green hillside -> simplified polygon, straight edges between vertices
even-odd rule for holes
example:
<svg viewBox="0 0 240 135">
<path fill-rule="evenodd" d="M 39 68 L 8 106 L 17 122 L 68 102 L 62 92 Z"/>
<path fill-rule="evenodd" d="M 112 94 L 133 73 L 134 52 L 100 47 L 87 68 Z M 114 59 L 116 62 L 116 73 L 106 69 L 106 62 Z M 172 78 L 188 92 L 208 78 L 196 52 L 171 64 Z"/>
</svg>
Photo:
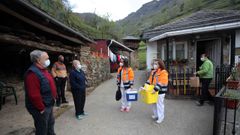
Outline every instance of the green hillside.
<svg viewBox="0 0 240 135">
<path fill-rule="evenodd" d="M 150 29 L 155 27 L 178 19 L 191 14 L 200 10 L 240 10 L 240 0 L 154 0 L 150 2 L 143 5 L 140 9 L 135 12 L 130 14 L 125 18 L 117 22 L 110 21 L 107 16 L 101 17 L 91 13 L 80 14 L 72 12 L 71 7 L 67 0 L 27 0 L 34 5 L 43 10 L 53 17 L 76 30 L 81 32 L 87 36 L 91 38 L 97 39 L 102 38 L 109 38 L 120 39 L 124 36 L 129 35 L 139 36 L 144 30 Z"/>
<path fill-rule="evenodd" d="M 123 27 L 124 34 L 129 35 L 140 35 L 144 30 L 148 29 L 173 21 L 201 10 L 240 10 L 240 0 L 154 0 L 150 2 L 145 4 L 137 11 L 131 14 L 127 17 L 124 19 L 117 22 L 121 27 Z"/>
<path fill-rule="evenodd" d="M 50 15 L 51 16 L 63 23 L 69 26 L 77 31 L 79 31 L 90 38 L 96 39 L 103 38 L 114 38 L 118 37 L 115 31 L 117 27 L 115 27 L 115 22 L 109 21 L 109 19 L 108 18 L 104 18 L 98 17 L 98 25 L 89 25 L 95 23 L 93 22 L 89 23 L 91 22 L 86 21 L 79 16 L 79 14 L 73 13 L 70 5 L 68 2 L 68 0 L 27 0 L 31 3 L 40 9 L 44 11 Z"/>
</svg>

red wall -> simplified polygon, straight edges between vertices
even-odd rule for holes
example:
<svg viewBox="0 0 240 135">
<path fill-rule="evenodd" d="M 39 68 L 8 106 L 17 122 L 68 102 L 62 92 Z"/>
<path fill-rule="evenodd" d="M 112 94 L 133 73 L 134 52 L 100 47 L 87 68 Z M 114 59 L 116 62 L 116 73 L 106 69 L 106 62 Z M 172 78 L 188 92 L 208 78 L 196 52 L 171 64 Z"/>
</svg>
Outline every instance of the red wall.
<svg viewBox="0 0 240 135">
<path fill-rule="evenodd" d="M 96 52 L 101 53 L 101 49 L 102 50 L 102 54 L 107 55 L 108 55 L 107 41 L 105 40 L 99 40 L 95 42 L 98 44 L 94 44 L 90 45 L 90 46 L 94 52 Z"/>
</svg>

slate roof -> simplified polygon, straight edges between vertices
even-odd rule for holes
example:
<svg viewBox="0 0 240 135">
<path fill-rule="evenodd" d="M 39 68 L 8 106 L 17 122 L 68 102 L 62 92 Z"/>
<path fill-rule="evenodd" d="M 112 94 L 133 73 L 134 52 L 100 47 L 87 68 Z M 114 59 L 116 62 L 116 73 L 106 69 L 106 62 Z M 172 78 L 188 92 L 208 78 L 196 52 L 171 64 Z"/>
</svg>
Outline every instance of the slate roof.
<svg viewBox="0 0 240 135">
<path fill-rule="evenodd" d="M 140 38 L 138 37 L 131 36 L 127 36 L 121 39 L 124 40 L 140 40 Z"/>
<path fill-rule="evenodd" d="M 159 26 L 155 27 L 154 29 L 148 30 L 143 33 L 143 38 L 145 39 L 149 39 L 162 34 L 169 32 L 175 31 L 188 29 L 195 28 L 199 28 L 203 27 L 229 23 L 240 22 L 240 11 L 233 10 L 223 11 L 212 11 L 209 10 L 205 11 L 201 11 L 194 13 L 188 17 L 183 18 L 178 20 L 174 22 Z"/>
</svg>

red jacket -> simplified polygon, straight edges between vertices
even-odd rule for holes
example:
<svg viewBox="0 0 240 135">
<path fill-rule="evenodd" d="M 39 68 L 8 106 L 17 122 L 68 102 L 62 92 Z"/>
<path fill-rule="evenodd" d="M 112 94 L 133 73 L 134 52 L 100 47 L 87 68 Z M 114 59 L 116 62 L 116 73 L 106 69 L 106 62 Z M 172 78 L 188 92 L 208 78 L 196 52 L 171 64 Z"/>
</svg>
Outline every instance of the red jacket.
<svg viewBox="0 0 240 135">
<path fill-rule="evenodd" d="M 27 91 L 29 98 L 31 102 L 39 111 L 43 111 L 45 109 L 45 105 L 43 103 L 42 97 L 40 91 L 40 81 L 36 75 L 32 72 L 29 72 L 26 77 L 26 83 Z M 40 69 L 39 67 L 40 70 L 48 80 L 51 88 L 52 93 L 52 97 L 53 96 L 55 100 L 57 95 L 55 83 L 53 78 L 51 74 L 45 69 Z"/>
</svg>

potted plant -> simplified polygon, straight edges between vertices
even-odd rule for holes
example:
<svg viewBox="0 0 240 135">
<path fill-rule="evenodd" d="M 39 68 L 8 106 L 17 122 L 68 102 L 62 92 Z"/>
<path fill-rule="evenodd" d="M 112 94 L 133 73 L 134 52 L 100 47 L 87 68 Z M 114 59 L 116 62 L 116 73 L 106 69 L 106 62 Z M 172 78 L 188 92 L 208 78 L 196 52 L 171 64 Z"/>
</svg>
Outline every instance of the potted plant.
<svg viewBox="0 0 240 135">
<path fill-rule="evenodd" d="M 231 74 L 228 78 L 226 82 L 226 87 L 229 89 L 237 90 L 239 89 L 240 75 L 240 63 L 239 63 L 234 67 L 233 68 L 231 72 Z M 227 102 L 227 107 L 230 109 L 234 109 L 235 105 L 235 104 L 234 100 L 229 100 L 225 101 Z M 236 104 L 237 104 L 238 106 L 239 102 L 238 100 Z"/>
</svg>

